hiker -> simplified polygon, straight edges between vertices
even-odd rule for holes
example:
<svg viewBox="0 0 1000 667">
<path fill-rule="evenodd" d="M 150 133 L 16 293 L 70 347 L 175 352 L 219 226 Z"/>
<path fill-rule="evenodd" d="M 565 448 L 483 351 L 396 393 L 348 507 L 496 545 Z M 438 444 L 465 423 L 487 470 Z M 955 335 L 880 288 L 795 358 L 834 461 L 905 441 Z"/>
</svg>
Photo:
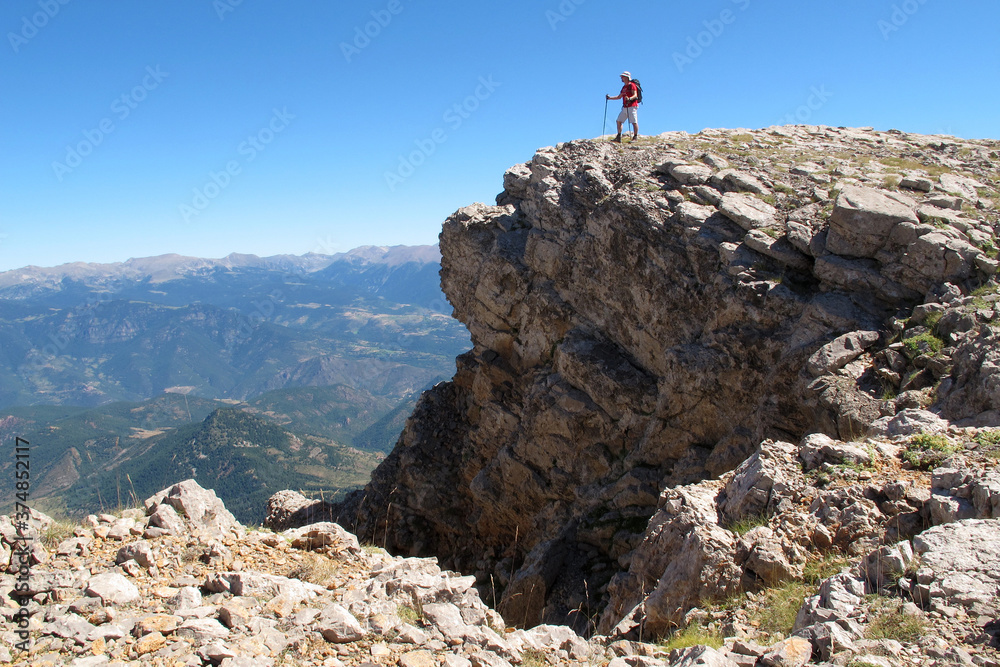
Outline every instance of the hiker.
<svg viewBox="0 0 1000 667">
<path fill-rule="evenodd" d="M 637 110 L 639 99 L 637 86 L 632 82 L 630 72 L 626 71 L 619 76 L 624 84 L 619 95 L 614 97 L 606 95 L 606 100 L 613 100 L 622 99 L 623 103 L 623 108 L 617 119 L 617 136 L 612 140 L 620 143 L 622 140 L 622 130 L 623 124 L 627 119 L 632 125 L 634 131 L 632 141 L 638 140 Z"/>
</svg>

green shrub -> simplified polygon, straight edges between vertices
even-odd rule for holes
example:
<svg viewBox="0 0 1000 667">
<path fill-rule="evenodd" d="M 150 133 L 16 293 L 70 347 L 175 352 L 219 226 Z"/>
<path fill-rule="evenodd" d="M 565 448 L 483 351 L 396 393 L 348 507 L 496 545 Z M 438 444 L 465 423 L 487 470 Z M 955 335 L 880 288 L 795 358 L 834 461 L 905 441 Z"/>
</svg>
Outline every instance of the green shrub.
<svg viewBox="0 0 1000 667">
<path fill-rule="evenodd" d="M 667 651 L 702 645 L 717 649 L 722 647 L 724 638 L 719 630 L 712 628 L 708 628 L 698 623 L 694 623 L 683 629 L 678 630 L 661 642 L 662 648 Z"/>
<path fill-rule="evenodd" d="M 548 663 L 544 653 L 536 649 L 528 648 L 523 652 L 521 666 L 524 667 L 547 667 Z"/>
<path fill-rule="evenodd" d="M 878 160 L 879 162 L 888 167 L 893 167 L 905 171 L 923 171 L 928 174 L 931 178 L 935 178 L 945 173 L 952 173 L 954 170 L 943 165 L 927 164 L 906 158 L 892 157 L 885 157 Z"/>
<path fill-rule="evenodd" d="M 728 530 L 742 536 L 754 528 L 768 525 L 770 517 L 768 513 L 761 514 L 744 517 L 729 524 L 724 526 Z"/>
<path fill-rule="evenodd" d="M 303 556 L 302 560 L 288 573 L 287 577 L 298 579 L 305 582 L 327 587 L 332 586 L 335 582 L 340 569 L 335 561 L 325 556 L 307 551 Z"/>
<path fill-rule="evenodd" d="M 61 542 L 73 536 L 77 525 L 68 521 L 55 521 L 47 527 L 41 538 L 43 545 L 50 549 L 56 547 Z"/>
<path fill-rule="evenodd" d="M 422 614 L 417 609 L 405 604 L 399 604 L 397 608 L 396 612 L 400 619 L 404 622 L 412 625 L 421 620 Z"/>
<path fill-rule="evenodd" d="M 843 568 L 848 566 L 852 563 L 852 559 L 839 553 L 830 553 L 821 558 L 812 559 L 807 562 L 804 568 L 803 575 L 803 580 L 807 583 L 813 585 L 818 585 L 825 579 L 839 573 Z"/>
<path fill-rule="evenodd" d="M 871 618 L 865 632 L 865 637 L 872 640 L 887 639 L 905 643 L 917 641 L 923 636 L 927 628 L 927 623 L 922 617 L 905 613 L 901 601 L 877 596 L 870 612 Z"/>
<path fill-rule="evenodd" d="M 982 430 L 976 435 L 975 440 L 980 446 L 987 447 L 991 447 L 1000 445 L 1000 430 L 996 430 L 992 429 L 988 430 Z"/>
<path fill-rule="evenodd" d="M 935 311 L 927 314 L 924 320 L 923 324 L 928 328 L 934 331 L 937 325 L 940 321 L 943 315 L 943 311 Z"/>
<path fill-rule="evenodd" d="M 790 634 L 799 610 L 806 598 L 814 592 L 813 587 L 801 582 L 787 582 L 782 585 L 765 591 L 762 595 L 761 608 L 754 613 L 751 620 L 757 622 L 760 630 L 773 637 L 784 638 Z"/>
<path fill-rule="evenodd" d="M 930 470 L 936 467 L 950 455 L 959 450 L 959 446 L 954 444 L 946 437 L 942 435 L 922 434 L 917 434 L 910 439 L 906 446 L 906 450 L 903 455 L 903 459 L 914 467 L 924 470 Z"/>
<path fill-rule="evenodd" d="M 994 294 L 996 294 L 999 286 L 994 282 L 987 282 L 971 292 L 971 296 L 976 297 L 982 297 Z"/>
<path fill-rule="evenodd" d="M 957 447 L 950 442 L 946 436 L 923 433 L 912 436 L 910 443 L 924 450 L 932 450 L 949 453 L 956 451 Z"/>
<path fill-rule="evenodd" d="M 994 430 L 982 430 L 975 436 L 975 441 L 979 446 L 982 452 L 988 457 L 1000 459 L 1000 430 Z"/>
<path fill-rule="evenodd" d="M 903 344 L 904 348 L 911 358 L 927 353 L 934 355 L 938 354 L 944 347 L 944 341 L 928 332 L 925 332 L 903 340 Z"/>
</svg>

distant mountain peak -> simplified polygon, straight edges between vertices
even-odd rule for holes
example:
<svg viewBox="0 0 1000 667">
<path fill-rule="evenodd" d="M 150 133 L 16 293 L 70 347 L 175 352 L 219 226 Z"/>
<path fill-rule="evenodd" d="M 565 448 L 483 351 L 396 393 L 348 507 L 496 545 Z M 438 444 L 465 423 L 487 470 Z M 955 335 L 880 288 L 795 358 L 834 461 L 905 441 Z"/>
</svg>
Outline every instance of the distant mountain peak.
<svg viewBox="0 0 1000 667">
<path fill-rule="evenodd" d="M 140 280 L 149 279 L 153 282 L 163 282 L 218 269 L 261 268 L 310 273 L 324 269 L 338 262 L 382 264 L 392 267 L 412 262 L 422 264 L 439 262 L 441 256 L 437 245 L 413 246 L 370 246 L 356 248 L 347 252 L 328 255 L 310 252 L 303 255 L 282 254 L 266 257 L 234 252 L 220 259 L 199 258 L 172 253 L 142 258 L 131 258 L 123 262 L 105 263 L 72 262 L 52 267 L 29 266 L 0 273 L 0 289 L 28 286 L 55 289 L 65 279 L 91 284 L 97 284 L 117 280 Z"/>
<path fill-rule="evenodd" d="M 374 246 L 370 245 L 359 247 L 334 257 L 343 257 L 358 258 L 370 263 L 382 263 L 393 266 L 411 262 L 422 263 L 435 263 L 440 261 L 441 257 L 440 251 L 437 245 L 419 246 L 407 246 L 403 245 L 389 246 Z"/>
</svg>

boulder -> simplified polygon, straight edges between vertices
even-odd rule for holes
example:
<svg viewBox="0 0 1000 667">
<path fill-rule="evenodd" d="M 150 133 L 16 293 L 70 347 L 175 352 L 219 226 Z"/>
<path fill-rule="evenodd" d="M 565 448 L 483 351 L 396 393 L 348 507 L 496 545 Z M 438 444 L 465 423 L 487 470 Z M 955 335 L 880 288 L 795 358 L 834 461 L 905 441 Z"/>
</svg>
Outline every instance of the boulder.
<svg viewBox="0 0 1000 667">
<path fill-rule="evenodd" d="M 719 205 L 719 212 L 746 230 L 771 227 L 775 226 L 778 222 L 776 208 L 752 195 L 737 193 L 725 193 Z"/>
<path fill-rule="evenodd" d="M 185 586 L 180 589 L 174 597 L 170 598 L 170 604 L 174 609 L 181 610 L 193 609 L 202 606 L 203 602 L 203 598 L 200 590 L 193 586 Z"/>
<path fill-rule="evenodd" d="M 815 258 L 814 275 L 819 279 L 833 286 L 854 292 L 872 294 L 878 298 L 891 303 L 916 299 L 925 292 L 916 287 L 904 284 L 898 280 L 888 277 L 885 268 L 874 260 L 865 258 L 854 259 L 832 254 L 824 254 Z M 925 283 L 921 280 L 919 288 Z"/>
<path fill-rule="evenodd" d="M 168 505 L 181 514 L 191 529 L 199 530 L 218 537 L 230 534 L 232 532 L 241 533 L 245 532 L 243 527 L 225 507 L 214 491 L 203 489 L 193 478 L 174 485 L 148 498 L 144 503 L 148 515 L 155 514 L 161 505 Z"/>
<path fill-rule="evenodd" d="M 291 528 L 307 525 L 332 519 L 331 505 L 320 500 L 310 499 L 295 491 L 285 490 L 276 493 L 267 500 L 267 515 L 264 521 L 265 526 L 277 532 L 284 531 Z"/>
<path fill-rule="evenodd" d="M 807 471 L 816 469 L 825 463 L 834 464 L 849 464 L 863 466 L 872 464 L 872 456 L 870 452 L 860 446 L 835 440 L 824 434 L 815 433 L 805 437 L 799 449 L 799 457 L 803 463 L 803 469 Z"/>
<path fill-rule="evenodd" d="M 201 619 L 191 619 L 178 626 L 174 632 L 177 637 L 189 639 L 196 645 L 205 644 L 215 640 L 228 638 L 230 631 L 217 620 L 213 618 L 203 618 Z"/>
<path fill-rule="evenodd" d="M 738 667 L 738 665 L 720 652 L 707 646 L 696 646 L 692 647 L 672 650 L 669 656 L 671 667 Z"/>
<path fill-rule="evenodd" d="M 463 640 L 471 635 L 472 629 L 463 619 L 461 611 L 456 605 L 449 603 L 432 603 L 421 606 L 426 621 L 443 634 L 446 640 Z"/>
<path fill-rule="evenodd" d="M 916 209 L 916 213 L 921 222 L 932 224 L 945 224 L 967 228 L 971 221 L 953 210 L 932 205 L 925 204 L 920 206 Z"/>
<path fill-rule="evenodd" d="M 116 555 L 116 564 L 121 564 L 128 560 L 134 560 L 142 567 L 148 569 L 155 567 L 155 561 L 151 547 L 148 542 L 141 540 L 120 548 Z"/>
<path fill-rule="evenodd" d="M 213 592 L 229 592 L 236 596 L 255 597 L 259 599 L 268 599 L 284 593 L 291 594 L 302 600 L 325 591 L 323 587 L 296 579 L 265 573 L 249 571 L 231 572 L 213 573 L 206 581 L 205 588 Z"/>
<path fill-rule="evenodd" d="M 937 195 L 926 200 L 926 203 L 941 208 L 951 209 L 957 211 L 961 211 L 963 206 L 964 200 L 960 197 L 944 195 Z"/>
<path fill-rule="evenodd" d="M 303 527 L 286 530 L 283 535 L 291 544 L 295 548 L 313 551 L 319 551 L 332 556 L 345 557 L 356 557 L 363 553 L 356 537 L 337 524 L 328 522 L 322 522 L 307 525 Z"/>
<path fill-rule="evenodd" d="M 519 197 L 527 194 L 527 189 L 530 185 L 531 171 L 527 164 L 518 164 L 510 168 L 505 172 L 503 180 L 505 191 L 512 196 Z"/>
<path fill-rule="evenodd" d="M 184 619 L 182 617 L 168 614 L 153 614 L 140 619 L 133 630 L 133 634 L 137 636 L 141 636 L 155 632 L 158 632 L 165 636 L 175 632 Z"/>
<path fill-rule="evenodd" d="M 677 208 L 677 213 L 680 217 L 682 222 L 688 226 L 699 226 L 704 223 L 707 219 L 716 213 L 716 208 L 709 206 L 704 206 L 691 202 L 686 201 L 680 203 Z"/>
<path fill-rule="evenodd" d="M 887 437 L 912 435 L 920 433 L 939 433 L 947 429 L 948 422 L 932 412 L 920 409 L 908 408 L 893 416 L 884 417 L 873 422 L 868 433 L 873 436 L 883 436 Z"/>
<path fill-rule="evenodd" d="M 972 481 L 969 488 L 969 496 L 976 511 L 976 518 L 987 518 L 1000 519 L 1000 472 L 988 472 Z"/>
<path fill-rule="evenodd" d="M 113 572 L 106 572 L 90 577 L 85 591 L 88 596 L 100 598 L 105 605 L 125 606 L 136 601 L 141 597 L 138 588 L 123 575 Z"/>
<path fill-rule="evenodd" d="M 434 653 L 429 650 L 422 649 L 409 651 L 400 656 L 397 663 L 399 667 L 437 667 L 438 664 L 434 657 Z"/>
<path fill-rule="evenodd" d="M 847 651 L 856 651 L 854 640 L 860 638 L 846 630 L 837 622 L 828 621 L 812 625 L 796 632 L 796 636 L 804 639 L 810 642 L 814 652 L 824 661 L 830 660 L 833 655 Z"/>
<path fill-rule="evenodd" d="M 770 527 L 760 526 L 745 533 L 738 542 L 735 560 L 767 586 L 772 587 L 802 575 L 804 562 L 792 563 L 783 547 L 782 542 Z"/>
<path fill-rule="evenodd" d="M 770 190 L 757 178 L 747 172 L 734 169 L 724 169 L 713 176 L 711 180 L 714 185 L 724 192 L 737 192 L 735 193 L 747 192 L 762 196 L 770 194 Z"/>
<path fill-rule="evenodd" d="M 566 626 L 540 625 L 521 632 L 524 642 L 533 649 L 547 651 L 566 650 L 577 659 L 586 659 L 592 651 L 586 641 L 570 628 Z"/>
<path fill-rule="evenodd" d="M 789 173 L 793 175 L 806 176 L 822 172 L 824 167 L 813 162 L 805 162 L 794 165 L 789 169 Z"/>
<path fill-rule="evenodd" d="M 717 503 L 719 515 L 725 523 L 734 523 L 744 518 L 768 515 L 774 513 L 780 500 L 790 495 L 793 490 L 805 485 L 801 467 L 797 462 L 798 448 L 790 443 L 769 440 L 762 443 L 757 451 L 740 465 L 728 480 L 718 497 Z"/>
<path fill-rule="evenodd" d="M 904 175 L 899 184 L 899 187 L 927 192 L 930 192 L 934 186 L 934 181 L 925 175 L 912 173 Z"/>
<path fill-rule="evenodd" d="M 875 331 L 855 331 L 840 336 L 823 346 L 808 359 L 807 369 L 814 377 L 838 370 L 860 356 L 869 347 L 879 340 L 880 334 Z"/>
<path fill-rule="evenodd" d="M 702 185 L 708 182 L 711 177 L 713 172 L 711 168 L 703 165 L 684 164 L 680 164 L 670 168 L 669 172 L 671 176 L 683 185 Z"/>
<path fill-rule="evenodd" d="M 977 188 L 985 188 L 986 185 L 974 179 L 951 173 L 944 173 L 939 176 L 939 186 L 944 192 L 961 197 L 968 201 L 974 202 L 978 200 L 978 195 Z"/>
<path fill-rule="evenodd" d="M 827 239 L 827 249 L 831 252 L 842 256 L 859 258 L 873 257 L 885 244 L 896 225 L 903 222 L 918 223 L 918 218 L 911 208 L 879 191 L 859 186 L 846 186 L 838 196 L 830 220 L 830 229 Z"/>
<path fill-rule="evenodd" d="M 153 509 L 149 516 L 147 532 L 153 528 L 163 532 L 159 534 L 169 534 L 179 536 L 185 534 L 186 528 L 185 522 L 172 506 L 164 504 L 160 504 Z M 159 536 L 158 535 L 147 535 L 147 537 Z"/>
<path fill-rule="evenodd" d="M 66 614 L 56 618 L 46 626 L 46 632 L 55 636 L 68 639 L 82 645 L 86 644 L 89 638 L 91 633 L 95 630 L 95 626 L 75 614 Z"/>
<path fill-rule="evenodd" d="M 316 622 L 317 629 L 329 643 L 349 643 L 364 638 L 365 632 L 358 620 L 339 604 L 331 604 L 324 608 Z"/>
<path fill-rule="evenodd" d="M 864 575 L 875 591 L 880 591 L 888 585 L 893 585 L 903 575 L 914 560 L 913 550 L 909 541 L 903 541 L 894 545 L 882 547 L 870 553 L 863 561 L 862 568 Z"/>
<path fill-rule="evenodd" d="M 763 667 L 803 667 L 810 661 L 813 650 L 812 644 L 807 639 L 792 636 L 782 641 L 769 648 L 767 652 L 761 656 L 757 664 Z"/>
<path fill-rule="evenodd" d="M 967 242 L 942 231 L 934 231 L 918 237 L 907 249 L 901 260 L 902 265 L 922 276 L 923 280 L 914 280 L 912 284 L 915 288 L 928 290 L 935 285 L 946 281 L 953 282 L 961 282 L 976 274 L 976 258 L 982 255 L 981 251 Z"/>
</svg>

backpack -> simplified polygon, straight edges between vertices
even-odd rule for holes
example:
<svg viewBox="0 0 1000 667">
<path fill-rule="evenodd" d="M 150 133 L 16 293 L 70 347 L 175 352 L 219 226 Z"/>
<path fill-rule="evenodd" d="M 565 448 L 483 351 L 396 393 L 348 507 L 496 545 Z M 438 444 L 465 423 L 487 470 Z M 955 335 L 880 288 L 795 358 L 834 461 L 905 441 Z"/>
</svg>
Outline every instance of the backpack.
<svg viewBox="0 0 1000 667">
<path fill-rule="evenodd" d="M 641 85 L 639 81 L 635 79 L 631 79 L 630 83 L 636 87 L 637 93 L 637 103 L 642 105 L 643 99 L 643 93 Z"/>
</svg>

